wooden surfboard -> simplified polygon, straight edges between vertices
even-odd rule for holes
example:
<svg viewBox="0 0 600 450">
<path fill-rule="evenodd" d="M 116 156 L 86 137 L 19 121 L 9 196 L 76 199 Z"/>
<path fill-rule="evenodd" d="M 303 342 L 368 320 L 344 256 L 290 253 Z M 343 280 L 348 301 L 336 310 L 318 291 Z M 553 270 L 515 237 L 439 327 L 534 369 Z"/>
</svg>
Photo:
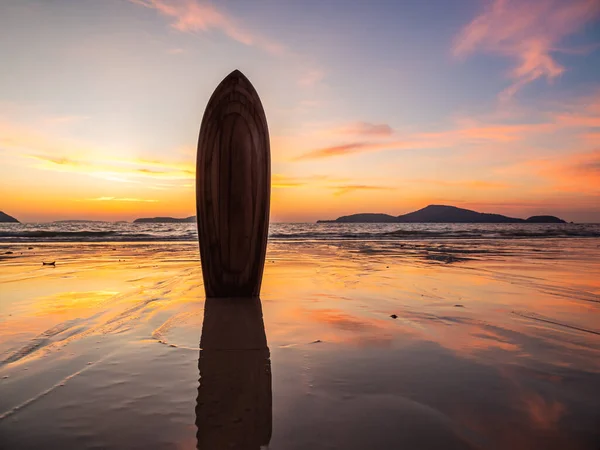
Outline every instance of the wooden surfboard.
<svg viewBox="0 0 600 450">
<path fill-rule="evenodd" d="M 201 124 L 198 146 L 196 174 L 196 195 L 198 230 L 203 278 L 207 297 L 259 296 L 265 259 L 269 220 L 270 194 L 270 146 L 266 117 L 258 95 L 251 83 L 240 71 L 235 70 L 220 83 L 209 100 Z"/>
</svg>

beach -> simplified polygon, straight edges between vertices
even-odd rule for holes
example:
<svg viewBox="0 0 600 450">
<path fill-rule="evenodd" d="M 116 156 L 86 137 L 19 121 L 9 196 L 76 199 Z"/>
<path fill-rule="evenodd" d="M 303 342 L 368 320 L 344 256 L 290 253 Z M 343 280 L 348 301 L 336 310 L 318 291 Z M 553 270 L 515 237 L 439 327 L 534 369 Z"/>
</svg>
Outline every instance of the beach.
<svg viewBox="0 0 600 450">
<path fill-rule="evenodd" d="M 260 301 L 205 300 L 197 241 L 138 241 L 52 242 L 4 240 L 0 247 L 0 448 L 221 448 L 326 449 L 452 448 L 509 449 L 598 449 L 600 441 L 600 237 L 552 237 L 541 238 L 385 239 L 346 238 L 270 239 Z M 243 446 L 239 436 L 252 436 Z"/>
</svg>

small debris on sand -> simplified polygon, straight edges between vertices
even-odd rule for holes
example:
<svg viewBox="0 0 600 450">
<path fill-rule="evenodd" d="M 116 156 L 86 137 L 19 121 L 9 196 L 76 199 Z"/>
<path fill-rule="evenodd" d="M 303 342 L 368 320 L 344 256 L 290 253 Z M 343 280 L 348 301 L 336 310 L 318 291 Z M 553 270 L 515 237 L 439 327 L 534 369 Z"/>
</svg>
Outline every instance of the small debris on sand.
<svg viewBox="0 0 600 450">
<path fill-rule="evenodd" d="M 464 308 L 464 305 L 460 304 L 455 304 L 454 307 L 463 308 Z"/>
<path fill-rule="evenodd" d="M 312 342 L 313 344 L 317 343 L 321 343 L 323 341 L 319 340 L 316 340 Z"/>
<path fill-rule="evenodd" d="M 54 261 L 52 262 L 42 262 L 42 265 L 47 266 L 55 266 L 56 264 L 56 262 Z"/>
<path fill-rule="evenodd" d="M 28 247 L 28 250 L 30 250 L 34 249 L 34 247 Z"/>
<path fill-rule="evenodd" d="M 13 253 L 12 251 L 8 251 L 4 253 L 8 255 L 14 254 Z"/>
<path fill-rule="evenodd" d="M 398 316 L 395 314 L 393 314 L 389 316 L 392 317 L 390 318 L 397 319 Z"/>
</svg>

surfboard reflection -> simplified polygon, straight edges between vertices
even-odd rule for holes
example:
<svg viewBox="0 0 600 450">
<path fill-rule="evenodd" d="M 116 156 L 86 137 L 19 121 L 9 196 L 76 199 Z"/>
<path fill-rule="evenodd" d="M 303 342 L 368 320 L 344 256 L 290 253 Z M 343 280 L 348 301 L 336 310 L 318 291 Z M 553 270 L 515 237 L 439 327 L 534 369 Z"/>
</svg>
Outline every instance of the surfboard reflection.
<svg viewBox="0 0 600 450">
<path fill-rule="evenodd" d="M 206 300 L 200 347 L 199 366 L 200 377 L 196 409 L 196 418 L 198 449 L 257 449 L 270 443 L 272 429 L 272 395 L 270 357 L 262 315 L 260 298 L 216 298 Z"/>
</svg>

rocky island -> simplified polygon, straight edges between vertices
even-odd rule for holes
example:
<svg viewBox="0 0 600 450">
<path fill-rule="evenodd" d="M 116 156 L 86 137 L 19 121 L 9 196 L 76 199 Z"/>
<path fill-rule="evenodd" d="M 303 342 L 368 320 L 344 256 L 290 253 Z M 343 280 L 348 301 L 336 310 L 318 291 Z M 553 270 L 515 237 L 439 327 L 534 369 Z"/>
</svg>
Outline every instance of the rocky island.
<svg viewBox="0 0 600 450">
<path fill-rule="evenodd" d="M 133 223 L 196 223 L 196 216 L 189 216 L 191 217 L 183 218 L 164 217 L 144 218 L 139 218 L 134 220 Z"/>
<path fill-rule="evenodd" d="M 334 220 L 320 220 L 316 223 L 567 223 L 558 217 L 548 215 L 534 216 L 524 219 L 510 217 L 498 214 L 482 213 L 452 206 L 442 205 L 430 205 L 417 211 L 397 216 L 375 213 L 363 213 L 350 215 L 340 217 Z"/>
<path fill-rule="evenodd" d="M 17 219 L 1 211 L 0 212 L 0 223 L 20 223 Z"/>
</svg>

